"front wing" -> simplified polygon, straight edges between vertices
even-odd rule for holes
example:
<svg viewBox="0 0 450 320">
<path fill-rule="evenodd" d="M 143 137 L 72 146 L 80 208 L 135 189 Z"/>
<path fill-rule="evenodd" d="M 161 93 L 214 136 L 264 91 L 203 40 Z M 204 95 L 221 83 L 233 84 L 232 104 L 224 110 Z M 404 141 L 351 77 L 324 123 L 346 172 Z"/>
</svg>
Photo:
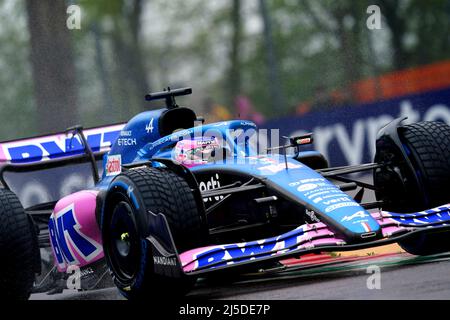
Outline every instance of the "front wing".
<svg viewBox="0 0 450 320">
<path fill-rule="evenodd" d="M 177 276 L 184 275 L 191 276 L 230 270 L 236 271 L 255 264 L 263 264 L 272 261 L 278 261 L 311 253 L 337 251 L 348 251 L 384 245 L 402 240 L 421 233 L 450 231 L 450 204 L 432 209 L 410 214 L 402 214 L 382 211 L 371 214 L 382 228 L 383 238 L 379 240 L 350 244 L 336 235 L 323 223 L 308 224 L 300 226 L 293 230 L 275 237 L 253 241 L 203 247 L 187 251 L 178 255 L 165 218 L 162 214 L 153 215 L 155 223 L 151 231 L 152 235 L 148 239 L 152 246 L 156 272 L 170 276 Z"/>
</svg>

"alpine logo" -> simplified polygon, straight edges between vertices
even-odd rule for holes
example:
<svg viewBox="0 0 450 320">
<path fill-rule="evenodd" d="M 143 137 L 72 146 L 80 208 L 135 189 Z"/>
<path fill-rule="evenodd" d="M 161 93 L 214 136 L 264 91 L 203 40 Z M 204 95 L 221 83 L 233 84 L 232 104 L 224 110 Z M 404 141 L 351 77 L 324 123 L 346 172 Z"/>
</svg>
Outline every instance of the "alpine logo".
<svg viewBox="0 0 450 320">
<path fill-rule="evenodd" d="M 356 218 L 360 218 L 362 219 L 370 216 L 363 211 L 359 211 L 354 214 L 350 216 L 346 216 L 340 221 L 343 222 L 347 222 L 351 221 Z"/>
</svg>

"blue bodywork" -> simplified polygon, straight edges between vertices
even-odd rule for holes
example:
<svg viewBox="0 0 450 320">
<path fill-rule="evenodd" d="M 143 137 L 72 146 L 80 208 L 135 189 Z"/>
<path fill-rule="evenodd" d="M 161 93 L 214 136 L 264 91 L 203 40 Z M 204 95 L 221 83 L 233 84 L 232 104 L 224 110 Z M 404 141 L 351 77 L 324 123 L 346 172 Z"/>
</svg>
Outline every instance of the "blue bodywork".
<svg viewBox="0 0 450 320">
<path fill-rule="evenodd" d="M 184 107 L 143 112 L 132 119 L 118 131 L 98 134 L 99 145 L 90 146 L 95 150 L 103 147 L 114 133 L 117 137 L 103 160 L 103 175 L 94 189 L 107 192 L 99 192 L 99 199 L 106 202 L 108 191 L 115 188 L 123 189 L 131 199 L 135 207 L 139 208 L 137 194 L 133 187 L 120 180 L 114 180 L 126 165 L 162 167 L 167 166 L 190 177 L 195 183 L 189 185 L 197 194 L 196 199 L 200 202 L 214 198 L 216 202 L 208 207 L 205 212 L 222 199 L 207 192 L 225 185 L 216 181 L 223 177 L 244 186 L 241 181 L 254 182 L 263 189 L 261 197 L 281 199 L 281 211 L 287 202 L 291 214 L 298 214 L 300 224 L 287 231 L 281 228 L 280 234 L 246 242 L 214 245 L 181 252 L 177 251 L 166 217 L 161 213 L 148 211 L 150 232 L 146 242 L 152 249 L 153 256 L 171 260 L 171 265 L 155 265 L 155 273 L 169 276 L 201 273 L 259 262 L 299 256 L 311 252 L 357 249 L 396 242 L 407 237 L 414 237 L 420 232 L 449 230 L 450 205 L 410 214 L 403 214 L 387 212 L 370 213 L 350 196 L 342 191 L 333 183 L 298 159 L 318 159 L 319 153 L 312 151 L 302 152 L 298 155 L 284 155 L 268 153 L 266 148 L 260 149 L 258 128 L 253 122 L 242 120 L 226 121 L 204 125 L 200 122 L 196 123 L 196 114 Z M 205 141 L 218 139 L 228 155 L 223 159 L 214 158 L 200 164 L 189 166 L 173 162 L 177 143 L 185 139 L 193 141 L 206 137 Z M 220 214 L 227 214 L 230 210 L 226 206 Z M 93 138 L 89 134 L 87 141 L 91 145 Z M 225 188 L 220 191 L 226 196 L 229 191 Z M 255 210 L 259 214 L 260 207 L 255 206 Z M 102 226 L 103 213 L 99 218 Z M 310 219 L 301 219 L 310 214 Z M 311 216 L 317 217 L 320 221 L 314 220 Z M 77 152 L 85 152 L 79 147 Z M 23 157 L 23 145 L 20 154 Z M 213 218 L 209 221 L 214 226 Z M 50 230 L 55 226 L 50 223 Z"/>
<path fill-rule="evenodd" d="M 156 158 L 171 158 L 173 148 L 179 140 L 205 136 L 219 138 L 232 150 L 231 156 L 219 162 L 205 164 L 190 168 L 194 174 L 204 172 L 233 172 L 254 177 L 265 183 L 268 187 L 276 190 L 292 201 L 299 203 L 308 209 L 314 211 L 318 217 L 347 238 L 359 242 L 362 238 L 375 237 L 380 234 L 380 227 L 367 211 L 332 183 L 310 168 L 289 156 L 285 157 L 278 154 L 266 154 L 258 157 L 258 151 L 251 141 L 257 137 L 257 127 L 253 122 L 240 120 L 228 121 L 198 126 L 182 130 L 162 137 L 158 125 L 161 116 L 166 109 L 142 113 L 131 119 L 121 132 L 109 153 L 104 160 L 105 166 L 108 156 L 121 155 L 122 165 L 138 162 L 150 161 Z M 104 172 L 103 178 L 98 187 L 102 189 L 107 188 L 113 177 L 107 177 Z M 154 162 L 155 166 L 162 165 Z"/>
</svg>

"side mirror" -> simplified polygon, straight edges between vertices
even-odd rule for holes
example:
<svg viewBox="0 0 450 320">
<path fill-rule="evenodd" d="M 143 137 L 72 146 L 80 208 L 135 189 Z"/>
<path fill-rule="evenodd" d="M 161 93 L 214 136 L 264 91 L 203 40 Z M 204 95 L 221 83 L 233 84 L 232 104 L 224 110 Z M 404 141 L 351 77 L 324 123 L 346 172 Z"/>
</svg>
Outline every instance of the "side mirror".
<svg viewBox="0 0 450 320">
<path fill-rule="evenodd" d="M 308 134 L 296 137 L 293 137 L 289 138 L 292 147 L 297 147 L 299 146 L 312 144 L 314 140 L 313 139 L 313 133 L 310 133 Z"/>
</svg>

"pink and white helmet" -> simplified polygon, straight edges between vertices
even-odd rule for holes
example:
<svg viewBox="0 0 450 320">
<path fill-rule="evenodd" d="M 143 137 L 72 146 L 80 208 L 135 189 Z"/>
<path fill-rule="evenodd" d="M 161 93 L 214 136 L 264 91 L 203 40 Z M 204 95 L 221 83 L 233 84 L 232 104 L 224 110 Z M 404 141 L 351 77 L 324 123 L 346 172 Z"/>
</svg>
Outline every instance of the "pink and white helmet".
<svg viewBox="0 0 450 320">
<path fill-rule="evenodd" d="M 220 147 L 219 141 L 213 137 L 200 137 L 198 138 L 190 139 L 179 141 L 174 148 L 174 152 L 173 156 L 176 161 L 181 163 L 187 166 L 187 167 L 191 167 L 208 163 L 214 153 L 214 150 Z"/>
</svg>

